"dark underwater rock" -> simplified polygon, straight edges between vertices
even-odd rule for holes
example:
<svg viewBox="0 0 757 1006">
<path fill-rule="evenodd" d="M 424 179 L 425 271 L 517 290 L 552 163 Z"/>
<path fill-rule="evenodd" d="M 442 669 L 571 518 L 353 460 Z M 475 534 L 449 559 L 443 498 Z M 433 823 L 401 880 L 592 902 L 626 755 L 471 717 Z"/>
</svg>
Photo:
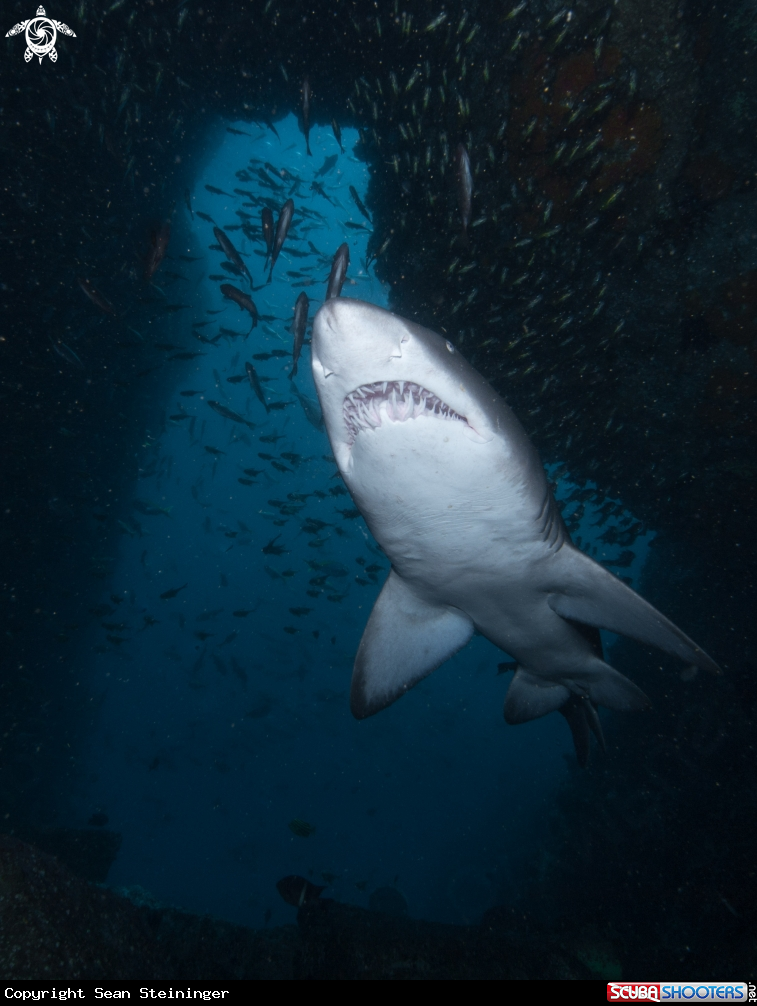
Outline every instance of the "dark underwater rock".
<svg viewBox="0 0 757 1006">
<path fill-rule="evenodd" d="M 154 949 L 173 980 L 201 981 L 258 980 L 292 980 L 298 977 L 302 955 L 301 939 L 297 927 L 292 925 L 260 930 L 255 930 L 216 919 L 165 908 L 150 914 L 150 923 L 154 931 Z"/>
<path fill-rule="evenodd" d="M 169 908 L 154 909 L 135 904 L 129 899 L 79 878 L 54 857 L 9 836 L 0 836 L 0 973 L 8 980 L 137 979 L 169 980 L 292 979 L 300 956 L 300 939 L 295 925 L 259 931 Z"/>
<path fill-rule="evenodd" d="M 7 980 L 139 979 L 146 980 L 374 980 L 581 979 L 597 976 L 591 962 L 598 952 L 524 926 L 522 920 L 503 910 L 488 912 L 480 926 L 454 926 L 401 917 L 324 899 L 303 906 L 298 915 L 298 925 L 256 930 L 162 906 L 142 893 L 139 903 L 77 877 L 55 858 L 10 836 L 0 836 L 0 971 Z"/>
<path fill-rule="evenodd" d="M 109 830 L 55 828 L 36 831 L 23 831 L 22 838 L 36 848 L 56 857 L 77 876 L 94 883 L 104 883 L 120 848 L 122 837 L 120 833 Z"/>
<path fill-rule="evenodd" d="M 369 899 L 369 906 L 372 911 L 400 917 L 407 916 L 408 910 L 408 906 L 405 898 L 395 887 L 381 887 L 373 891 Z"/>
<path fill-rule="evenodd" d="M 0 973 L 8 980 L 130 979 L 142 974 L 158 979 L 170 977 L 153 951 L 153 938 L 145 918 L 135 906 L 107 890 L 96 887 L 74 875 L 54 857 L 8 836 L 0 836 Z"/>
<path fill-rule="evenodd" d="M 298 917 L 304 953 L 297 978 L 312 980 L 507 980 L 542 979 L 565 980 L 596 977 L 568 947 L 544 934 L 518 933 L 511 918 L 503 918 L 496 912 L 487 913 L 480 926 L 457 926 L 412 919 L 371 911 L 325 899 L 301 908 Z"/>
</svg>

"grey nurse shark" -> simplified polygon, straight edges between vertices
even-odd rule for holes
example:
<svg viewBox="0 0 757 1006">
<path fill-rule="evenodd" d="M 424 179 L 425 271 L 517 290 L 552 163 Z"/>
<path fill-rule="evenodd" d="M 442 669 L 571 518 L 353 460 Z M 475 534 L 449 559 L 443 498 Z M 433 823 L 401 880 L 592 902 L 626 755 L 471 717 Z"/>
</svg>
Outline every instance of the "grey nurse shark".
<svg viewBox="0 0 757 1006">
<path fill-rule="evenodd" d="M 351 710 L 358 719 L 380 712 L 463 647 L 477 631 L 517 660 L 517 669 L 506 696 L 503 712 L 508 723 L 520 723 L 560 710 L 569 722 L 580 763 L 587 762 L 590 730 L 603 742 L 595 706 L 627 711 L 646 708 L 650 702 L 637 686 L 603 661 L 599 627 L 659 648 L 699 668 L 718 672 L 718 666 L 685 634 L 635 592 L 573 545 L 552 495 L 538 455 L 513 412 L 487 382 L 442 336 L 367 303 L 339 298 L 326 301 L 313 320 L 312 369 L 332 449 L 341 474 L 367 524 L 391 562 L 391 570 L 369 618 L 356 656 L 351 689 Z"/>
</svg>

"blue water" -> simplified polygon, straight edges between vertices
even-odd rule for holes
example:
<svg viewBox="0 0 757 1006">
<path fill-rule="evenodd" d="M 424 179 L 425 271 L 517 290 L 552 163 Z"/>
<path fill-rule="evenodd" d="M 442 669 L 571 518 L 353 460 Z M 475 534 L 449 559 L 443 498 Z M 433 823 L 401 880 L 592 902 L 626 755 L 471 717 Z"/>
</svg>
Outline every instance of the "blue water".
<svg viewBox="0 0 757 1006">
<path fill-rule="evenodd" d="M 343 223 L 367 224 L 348 194 L 352 184 L 365 200 L 369 170 L 352 152 L 358 135 L 347 129 L 335 167 L 319 180 L 333 203 L 309 189 L 315 172 L 339 149 L 329 128 L 313 127 L 310 158 L 292 115 L 270 130 L 245 123 L 229 123 L 250 136 L 215 132 L 191 192 L 191 205 L 223 226 L 236 223 L 246 197 L 232 194 L 236 187 L 269 197 L 277 212 L 292 188 L 288 182 L 277 193 L 261 186 L 256 170 L 266 161 L 301 179 L 291 198 L 322 217 L 297 215 L 270 284 L 252 294 L 261 314 L 271 316 L 246 337 L 250 319 L 222 297 L 212 276 L 222 272 L 211 224 L 190 215 L 178 192 L 171 254 L 154 281 L 168 301 L 192 306 L 142 337 L 206 354 L 177 367 L 175 387 L 164 402 L 165 422 L 146 434 L 132 497 L 121 502 L 123 538 L 101 601 L 106 607 L 78 656 L 82 688 L 91 691 L 92 728 L 82 743 L 78 792 L 59 812 L 71 826 L 84 826 L 94 811 L 103 811 L 124 841 L 108 880 L 115 887 L 141 886 L 160 901 L 255 926 L 293 921 L 296 911 L 279 899 L 274 883 L 293 872 L 330 885 L 329 895 L 364 906 L 377 887 L 397 885 L 414 917 L 472 923 L 516 883 L 520 851 L 538 838 L 572 749 L 568 728 L 558 715 L 510 729 L 500 712 L 509 677 L 497 674 L 497 663 L 509 658 L 480 637 L 392 707 L 364 723 L 353 720 L 348 705 L 351 665 L 366 620 L 389 566 L 362 521 L 339 513 L 353 506 L 348 495 L 339 495 L 327 435 L 309 422 L 289 383 L 290 357 L 254 361 L 270 403 L 287 403 L 268 415 L 245 381 L 228 383 L 255 354 L 291 349 L 290 324 L 300 288 L 310 296 L 310 319 L 322 301 L 333 253 L 346 240 L 352 262 L 343 295 L 388 305 L 387 290 L 365 264 L 369 230 L 349 229 Z M 237 230 L 228 233 L 245 258 L 256 287 L 264 283 L 263 246 Z M 589 505 L 577 532 L 599 560 L 613 559 L 622 550 L 597 540 Z M 302 395 L 316 399 L 305 346 L 295 386 Z M 635 544 L 635 559 L 622 573 L 638 583 L 649 535 Z M 255 429 L 222 418 L 206 404 L 211 398 L 242 415 Z M 212 321 L 197 331 L 209 338 L 228 328 L 216 346 L 201 343 L 189 335 L 191 321 Z M 288 824 L 298 818 L 316 829 L 308 838 L 295 835 Z M 301 529 L 306 517 L 326 523 L 317 534 Z M 234 176 L 253 157 L 252 183 Z M 563 472 L 558 493 L 567 497 L 576 487 Z M 302 509 L 282 515 L 271 498 Z M 269 454 L 291 471 L 276 470 L 260 453 Z M 166 511 L 145 515 L 133 501 Z M 260 208 L 243 209 L 259 227 Z M 227 281 L 247 291 L 246 280 L 229 275 Z M 302 503 L 288 496 L 319 490 Z M 262 552 L 271 541 L 283 555 Z M 208 193 L 207 183 L 232 195 Z M 182 587 L 173 599 L 159 595 Z M 278 433 L 275 444 L 259 439 Z"/>
</svg>

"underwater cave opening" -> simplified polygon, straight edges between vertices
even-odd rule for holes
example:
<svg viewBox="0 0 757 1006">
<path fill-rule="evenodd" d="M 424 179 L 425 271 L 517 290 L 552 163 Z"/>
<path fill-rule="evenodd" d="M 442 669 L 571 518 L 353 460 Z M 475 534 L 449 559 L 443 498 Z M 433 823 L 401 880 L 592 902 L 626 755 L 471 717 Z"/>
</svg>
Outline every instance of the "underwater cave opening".
<svg viewBox="0 0 757 1006">
<path fill-rule="evenodd" d="M 396 705 L 360 724 L 349 714 L 348 691 L 354 650 L 389 566 L 336 475 L 327 437 L 320 424 L 305 339 L 296 380 L 290 381 L 293 308 L 299 291 L 308 293 L 310 321 L 322 300 L 334 250 L 346 240 L 352 260 L 343 294 L 387 306 L 389 293 L 366 263 L 371 227 L 357 203 L 366 201 L 370 167 L 353 153 L 357 131 L 344 129 L 342 154 L 329 128 L 313 127 L 310 158 L 293 114 L 269 129 L 231 122 L 215 150 L 205 150 L 191 192 L 177 201 L 170 254 L 153 281 L 164 298 L 190 304 L 149 335 L 181 368 L 164 406 L 163 424 L 147 436 L 139 460 L 139 479 L 120 520 L 123 538 L 79 660 L 95 708 L 87 736 L 81 737 L 79 779 L 58 807 L 58 819 L 73 827 L 108 825 L 124 837 L 108 883 L 142 897 L 254 926 L 292 921 L 294 910 L 276 895 L 276 880 L 293 873 L 309 877 L 339 900 L 368 906 L 373 891 L 396 886 L 413 916 L 467 924 L 518 890 L 518 865 L 523 847 L 538 841 L 551 798 L 573 761 L 569 732 L 558 716 L 508 729 L 498 712 L 505 692 L 501 652 L 480 636 Z M 634 533 L 634 552 L 624 547 L 624 535 L 637 524 L 619 501 L 593 502 L 594 486 L 572 484 L 564 465 L 548 467 L 568 521 L 582 546 L 638 584 L 650 535 Z M 260 218 L 264 207 L 276 218 L 287 197 L 295 202 L 294 220 L 268 283 Z M 260 319 L 248 334 L 250 318 L 219 292 L 227 282 L 254 299 Z M 221 228 L 249 270 L 250 280 L 225 258 L 213 228 Z M 262 400 L 251 385 L 245 363 L 253 364 Z"/>
</svg>

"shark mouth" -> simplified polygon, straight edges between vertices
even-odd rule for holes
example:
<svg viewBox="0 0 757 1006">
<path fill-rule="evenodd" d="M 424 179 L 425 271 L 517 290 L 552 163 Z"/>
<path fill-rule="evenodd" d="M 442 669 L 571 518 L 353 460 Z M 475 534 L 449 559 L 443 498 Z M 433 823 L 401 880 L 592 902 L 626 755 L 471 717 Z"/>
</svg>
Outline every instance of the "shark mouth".
<svg viewBox="0 0 757 1006">
<path fill-rule="evenodd" d="M 430 391 L 411 381 L 383 381 L 360 386 L 344 399 L 343 414 L 351 446 L 361 430 L 375 429 L 381 426 L 383 417 L 395 423 L 424 416 L 460 422 L 468 426 L 467 420 Z"/>
</svg>

